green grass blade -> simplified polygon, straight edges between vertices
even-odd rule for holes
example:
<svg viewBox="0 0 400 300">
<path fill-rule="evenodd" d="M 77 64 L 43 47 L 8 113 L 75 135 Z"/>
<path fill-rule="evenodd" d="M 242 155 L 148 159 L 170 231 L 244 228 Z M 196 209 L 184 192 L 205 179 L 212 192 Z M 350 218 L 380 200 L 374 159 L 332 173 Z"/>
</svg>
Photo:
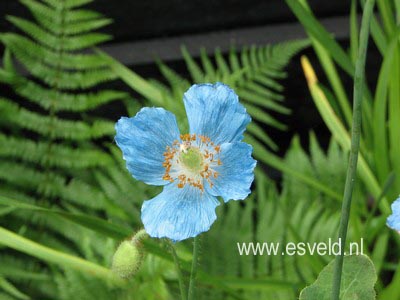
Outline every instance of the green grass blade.
<svg viewBox="0 0 400 300">
<path fill-rule="evenodd" d="M 302 57 L 302 63 L 312 97 L 325 123 L 335 138 L 344 150 L 349 151 L 351 142 L 349 134 L 333 110 L 321 89 L 319 88 L 315 74 L 308 60 L 304 57 Z M 376 199 L 382 192 L 381 188 L 371 169 L 362 155 L 360 153 L 358 170 L 361 177 L 368 187 Z M 389 205 L 386 198 L 384 198 L 380 207 L 383 213 L 389 213 L 390 211 Z"/>
<path fill-rule="evenodd" d="M 68 267 L 105 280 L 111 282 L 118 284 L 122 283 L 121 279 L 114 276 L 109 269 L 83 259 L 56 250 L 42 245 L 21 236 L 0 226 L 0 243 L 4 245 L 47 262 L 56 264 L 62 267 Z"/>
<path fill-rule="evenodd" d="M 395 29 L 395 23 L 393 14 L 392 9 L 390 3 L 390 1 L 386 0 L 377 0 L 377 6 L 379 10 L 382 22 L 385 30 L 387 34 L 387 36 L 391 36 L 393 33 Z"/>
<path fill-rule="evenodd" d="M 371 34 L 374 41 L 377 47 L 382 55 L 385 53 L 387 46 L 386 35 L 383 30 L 382 31 L 381 25 L 379 20 L 373 16 L 372 15 L 371 24 Z M 362 7 L 364 8 L 364 7 L 366 0 L 361 0 Z"/>
<path fill-rule="evenodd" d="M 87 215 L 82 215 L 51 209 L 43 208 L 39 206 L 23 203 L 19 201 L 2 196 L 0 196 L 0 205 L 2 205 L 20 209 L 35 211 L 59 216 L 70 221 L 87 228 L 99 233 L 105 236 L 118 240 L 124 239 L 132 233 L 130 229 L 117 225 L 108 222 L 98 218 Z"/>
<path fill-rule="evenodd" d="M 396 174 L 398 175 L 395 180 L 395 184 L 396 194 L 397 196 L 400 186 L 400 143 L 400 124 L 399 120 L 400 112 L 400 69 L 400 59 L 399 50 L 400 48 L 397 42 L 394 54 L 394 58 L 391 71 L 389 88 L 389 108 L 388 106 L 389 114 L 388 126 L 389 130 L 389 142 L 390 148 L 389 153 L 392 164 Z"/>
<path fill-rule="evenodd" d="M 400 24 L 400 0 L 394 0 L 395 9 L 396 13 L 396 23 L 399 24 Z"/>
<path fill-rule="evenodd" d="M 23 300 L 27 300 L 31 299 L 29 296 L 25 294 L 20 291 L 11 283 L 4 278 L 0 276 L 0 288 L 7 292 L 11 295 L 15 297 L 17 299 Z"/>
<path fill-rule="evenodd" d="M 352 113 L 348 98 L 339 75 L 329 53 L 325 49 L 325 48 L 317 42 L 314 45 L 315 50 L 320 62 L 323 67 L 337 99 L 338 104 L 344 117 L 344 123 L 348 126 L 350 126 L 352 118 Z"/>
<path fill-rule="evenodd" d="M 352 0 L 351 4 L 350 19 L 350 54 L 353 64 L 355 63 L 357 57 L 358 49 L 358 38 L 359 34 L 358 29 L 357 6 L 357 0 Z"/>
<path fill-rule="evenodd" d="M 308 11 L 306 7 L 297 0 L 286 0 L 286 2 L 307 31 L 311 37 L 312 37 L 325 47 L 333 58 L 346 72 L 352 76 L 354 72 L 353 65 L 352 61 L 346 53 L 341 47 L 313 15 Z"/>
<path fill-rule="evenodd" d="M 385 180 L 390 170 L 390 165 L 388 149 L 387 122 L 386 115 L 387 117 L 388 93 L 388 89 L 391 76 L 391 70 L 393 66 L 394 53 L 397 48 L 397 42 L 400 35 L 400 28 L 391 39 L 384 56 L 384 59 L 380 70 L 374 99 L 373 112 L 373 117 L 374 121 L 372 125 L 373 127 L 373 150 L 374 160 L 377 162 L 376 166 L 377 175 L 381 182 Z M 395 130 L 396 127 L 391 129 L 391 130 Z"/>
<path fill-rule="evenodd" d="M 152 102 L 156 105 L 163 106 L 164 103 L 163 96 L 160 90 L 156 88 L 143 78 L 104 52 L 98 50 L 99 55 L 106 60 L 109 66 L 120 79 L 121 79 L 129 86 L 134 90 L 139 93 L 144 97 Z"/>
</svg>

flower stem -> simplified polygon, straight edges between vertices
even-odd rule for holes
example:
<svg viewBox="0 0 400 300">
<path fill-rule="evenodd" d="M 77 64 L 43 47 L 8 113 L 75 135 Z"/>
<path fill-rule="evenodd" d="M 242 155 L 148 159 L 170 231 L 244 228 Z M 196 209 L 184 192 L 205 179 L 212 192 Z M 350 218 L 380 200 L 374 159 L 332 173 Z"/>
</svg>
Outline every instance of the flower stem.
<svg viewBox="0 0 400 300">
<path fill-rule="evenodd" d="M 176 267 L 178 278 L 180 292 L 181 296 L 181 300 L 187 300 L 185 286 L 183 274 L 181 269 L 179 259 L 175 250 L 173 243 L 170 240 L 167 242 L 168 244 L 173 257 L 174 262 Z"/>
<path fill-rule="evenodd" d="M 188 296 L 188 300 L 194 300 L 195 298 L 195 291 L 196 279 L 198 263 L 198 259 L 200 244 L 200 238 L 201 237 L 197 236 L 194 239 L 193 248 L 193 252 L 192 265 L 190 278 Z"/>
<path fill-rule="evenodd" d="M 353 188 L 356 176 L 358 156 L 360 143 L 362 107 L 363 90 L 366 55 L 368 43 L 369 27 L 375 0 L 368 0 L 364 8 L 360 34 L 359 50 L 355 68 L 354 80 L 353 103 L 353 114 L 351 138 L 351 145 L 349 161 L 343 199 L 340 224 L 339 227 L 339 242 L 341 246 L 341 252 L 336 258 L 334 268 L 332 292 L 332 300 L 339 300 L 344 254 L 344 247 L 346 244 L 346 240 L 349 220 Z"/>
</svg>

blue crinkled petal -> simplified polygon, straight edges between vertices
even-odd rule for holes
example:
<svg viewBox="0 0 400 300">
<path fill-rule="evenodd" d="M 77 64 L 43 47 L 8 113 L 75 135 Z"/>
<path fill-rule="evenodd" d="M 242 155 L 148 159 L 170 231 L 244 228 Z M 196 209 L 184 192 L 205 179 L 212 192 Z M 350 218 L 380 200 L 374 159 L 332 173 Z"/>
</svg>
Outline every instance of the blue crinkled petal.
<svg viewBox="0 0 400 300">
<path fill-rule="evenodd" d="M 154 198 L 143 203 L 141 217 L 146 231 L 150 236 L 158 238 L 166 237 L 175 241 L 179 241 L 196 236 L 202 232 L 208 231 L 210 227 L 216 219 L 215 209 L 219 204 L 215 197 L 205 192 L 202 192 L 197 188 L 187 185 L 183 188 L 178 188 L 174 182 L 164 187 L 164 190 Z"/>
<path fill-rule="evenodd" d="M 153 185 L 164 185 L 170 182 L 162 179 L 165 169 L 162 165 L 164 160 L 163 154 L 166 150 L 166 147 L 172 145 L 173 141 L 179 139 L 179 130 L 176 121 L 175 116 L 171 113 L 161 108 L 143 108 L 132 118 L 123 117 L 115 124 L 116 134 L 115 141 L 123 153 L 123 157 L 126 161 L 129 172 L 137 179 Z"/>
<path fill-rule="evenodd" d="M 254 169 L 256 165 L 256 161 L 252 157 L 252 147 L 248 144 L 241 142 L 237 143 L 226 143 L 221 145 L 220 159 L 223 165 L 213 167 L 214 170 L 218 172 L 218 177 L 212 180 L 213 185 L 212 189 L 207 183 L 205 185 L 208 192 L 215 196 L 221 196 L 224 200 L 226 202 L 230 200 L 244 200 L 251 192 L 250 188 L 254 178 Z"/>
<path fill-rule="evenodd" d="M 390 215 L 387 219 L 387 226 L 395 230 L 400 231 L 400 197 L 395 201 L 393 202 L 391 206 L 392 210 L 392 215 Z"/>
<path fill-rule="evenodd" d="M 244 107 L 239 103 L 238 98 L 234 91 L 227 86 L 221 83 L 214 84 L 203 84 L 193 85 L 184 95 L 184 102 L 190 128 L 190 133 L 203 135 L 209 137 L 214 143 L 218 144 L 241 141 L 247 125 L 251 120 Z"/>
</svg>

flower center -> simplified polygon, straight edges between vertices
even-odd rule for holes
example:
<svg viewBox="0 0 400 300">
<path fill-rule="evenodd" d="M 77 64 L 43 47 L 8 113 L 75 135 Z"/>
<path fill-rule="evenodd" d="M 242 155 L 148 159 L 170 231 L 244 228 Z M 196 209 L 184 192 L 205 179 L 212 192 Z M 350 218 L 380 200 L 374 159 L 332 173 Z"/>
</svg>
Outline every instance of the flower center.
<svg viewBox="0 0 400 300">
<path fill-rule="evenodd" d="M 207 137 L 200 135 L 190 134 L 180 135 L 180 141 L 176 140 L 172 145 L 167 147 L 164 153 L 164 160 L 163 165 L 165 169 L 165 173 L 163 179 L 171 182 L 178 181 L 177 188 L 182 188 L 187 184 L 198 188 L 202 191 L 204 191 L 204 184 L 207 183 L 212 187 L 213 185 L 212 180 L 216 179 L 219 174 L 215 171 L 215 167 L 222 165 L 222 163 L 219 157 L 220 151 L 220 146 L 215 144 Z"/>
<path fill-rule="evenodd" d="M 199 149 L 197 148 L 191 147 L 191 148 L 181 151 L 179 158 L 180 162 L 190 171 L 194 173 L 197 173 L 201 171 L 203 163 L 203 157 Z"/>
</svg>

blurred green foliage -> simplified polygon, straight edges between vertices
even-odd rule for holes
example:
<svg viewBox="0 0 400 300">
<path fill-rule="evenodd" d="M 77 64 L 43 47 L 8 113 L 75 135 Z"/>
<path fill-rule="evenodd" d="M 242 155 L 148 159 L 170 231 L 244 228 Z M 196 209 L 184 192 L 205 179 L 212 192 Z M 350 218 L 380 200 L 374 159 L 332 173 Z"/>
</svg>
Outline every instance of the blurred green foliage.
<svg viewBox="0 0 400 300">
<path fill-rule="evenodd" d="M 176 299 L 179 291 L 173 260 L 162 240 L 145 243 L 149 254 L 139 274 L 129 282 L 123 283 L 111 278 L 108 269 L 117 244 L 140 227 L 140 208 L 143 201 L 154 196 L 158 190 L 135 181 L 127 171 L 120 152 L 113 144 L 114 122 L 99 114 L 100 108 L 118 104 L 132 117 L 142 105 L 161 106 L 176 113 L 183 132 L 186 127 L 182 95 L 192 83 L 222 81 L 234 88 L 254 120 L 247 130 L 246 139 L 254 148 L 254 157 L 259 160 L 253 194 L 244 202 L 233 202 L 217 209 L 218 219 L 209 232 L 202 235 L 202 252 L 199 276 L 199 299 L 296 299 L 300 290 L 315 281 L 320 271 L 332 258 L 313 255 L 297 256 L 239 256 L 236 242 L 323 242 L 336 237 L 349 148 L 350 102 L 337 71 L 338 67 L 352 77 L 357 46 L 358 27 L 355 0 L 351 8 L 351 42 L 349 51 L 341 47 L 312 14 L 304 0 L 286 0 L 305 28 L 327 76 L 329 85 L 310 80 L 312 66 L 304 64 L 312 98 L 333 136 L 327 149 L 323 151 L 312 131 L 308 149 L 303 149 L 296 135 L 285 157 L 280 159 L 274 152 L 279 147 L 267 133 L 270 126 L 284 131 L 286 126 L 272 117 L 271 113 L 290 114 L 284 102 L 280 80 L 286 76 L 284 69 L 290 59 L 311 43 L 303 40 L 274 45 L 233 49 L 225 56 L 218 50 L 211 56 L 201 49 L 198 62 L 183 48 L 182 53 L 191 78 L 184 78 L 162 62 L 157 62 L 164 81 L 145 79 L 105 54 L 89 49 L 112 37 L 94 31 L 110 23 L 109 19 L 83 7 L 89 0 L 20 0 L 35 17 L 30 21 L 16 17 L 7 17 L 22 33 L 0 33 L 0 40 L 6 47 L 0 81 L 12 89 L 15 95 L 13 99 L 0 99 L 0 241 L 0 299 Z M 400 131 L 398 119 L 400 115 L 398 22 L 400 9 L 398 1 L 377 0 L 382 23 L 375 19 L 372 25 L 372 37 L 384 59 L 375 93 L 366 88 L 361 160 L 350 223 L 349 241 L 358 241 L 364 237 L 366 254 L 370 256 L 378 272 L 377 292 L 381 300 L 400 298 L 399 282 L 400 278 L 395 256 L 387 249 L 399 249 L 399 239 L 384 227 L 390 203 L 400 191 L 399 157 Z M 177 251 L 185 275 L 190 271 L 191 242 L 177 244 Z M 139 98 L 134 100 L 127 93 L 104 89 L 102 83 L 121 78 Z M 282 172 L 282 180 L 279 186 L 264 174 L 265 164 Z M 16 61 L 30 73 L 23 77 L 14 65 Z"/>
</svg>

